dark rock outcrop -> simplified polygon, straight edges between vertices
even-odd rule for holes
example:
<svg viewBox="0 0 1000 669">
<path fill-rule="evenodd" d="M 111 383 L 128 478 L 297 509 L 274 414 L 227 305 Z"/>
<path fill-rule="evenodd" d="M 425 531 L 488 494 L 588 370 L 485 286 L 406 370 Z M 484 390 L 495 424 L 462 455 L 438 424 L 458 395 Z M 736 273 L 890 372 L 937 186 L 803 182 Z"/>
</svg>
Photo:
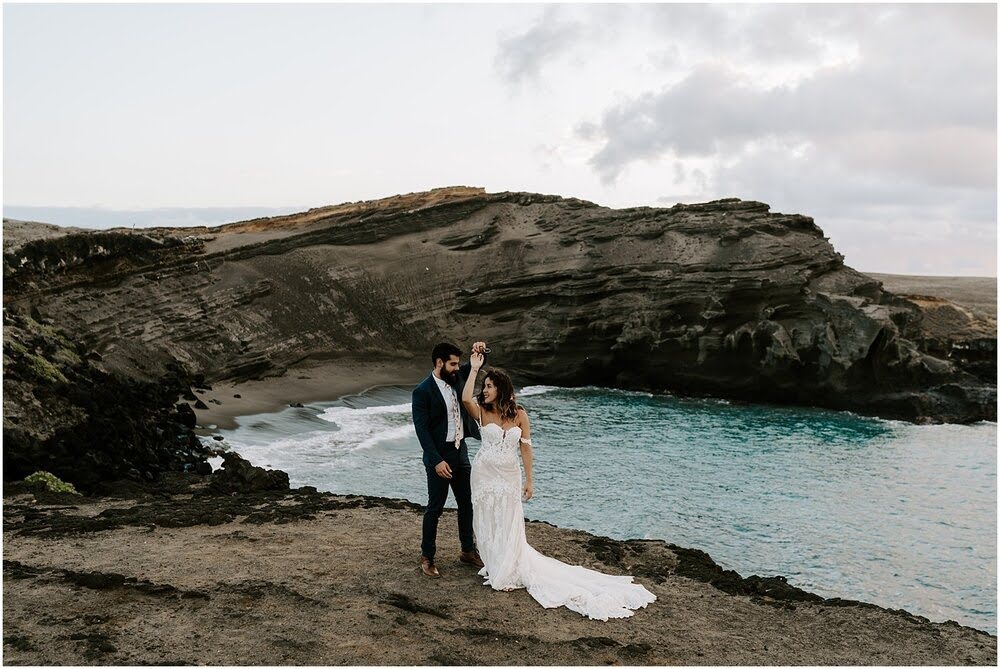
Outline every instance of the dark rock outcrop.
<svg viewBox="0 0 1000 669">
<path fill-rule="evenodd" d="M 937 358 L 950 361 L 958 368 L 976 377 L 985 383 L 995 382 L 997 378 L 996 320 L 946 299 L 925 295 L 906 295 L 902 298 L 920 309 L 921 318 L 904 333 L 916 343 L 921 350 Z"/>
<path fill-rule="evenodd" d="M 221 494 L 236 493 L 248 493 L 262 491 L 289 491 L 289 479 L 288 474 L 280 470 L 269 470 L 255 466 L 234 452 L 227 452 L 222 455 L 224 461 L 223 468 L 212 475 L 210 487 L 213 491 Z"/>
<path fill-rule="evenodd" d="M 102 482 L 118 479 L 154 480 L 164 472 L 190 470 L 207 465 L 208 452 L 191 430 L 191 417 L 173 409 L 173 403 L 184 383 L 178 373 L 168 374 L 155 383 L 133 379 L 94 368 L 82 343 L 70 341 L 62 331 L 16 311 L 5 309 L 3 358 L 4 374 L 3 448 L 5 481 L 18 480 L 38 470 L 47 471 L 89 493 Z"/>
<path fill-rule="evenodd" d="M 5 252 L 5 274 L 12 287 L 4 302 L 35 309 L 101 355 L 95 364 L 132 378 L 157 379 L 174 359 L 209 381 L 278 374 L 304 358 L 356 357 L 421 358 L 440 338 L 466 343 L 482 336 L 491 342 L 495 361 L 513 371 L 517 383 L 589 384 L 828 407 L 920 422 L 996 420 L 996 387 L 989 362 L 996 326 L 961 350 L 929 333 L 927 310 L 884 291 L 880 283 L 846 266 L 811 217 L 772 213 L 766 204 L 731 199 L 695 205 L 614 210 L 580 200 L 525 193 L 485 193 L 481 189 L 451 188 L 212 228 L 147 231 L 160 244 L 134 239 L 115 245 L 94 233 L 90 243 L 113 251 L 111 257 L 94 253 L 86 235 L 72 235 L 11 248 Z M 53 259 L 70 247 L 74 256 L 62 266 Z"/>
<path fill-rule="evenodd" d="M 118 276 L 134 272 L 150 266 L 167 262 L 180 251 L 186 250 L 184 241 L 173 236 L 136 233 L 89 231 L 29 241 L 17 248 L 16 256 L 5 249 L 4 260 L 4 278 L 9 290 L 16 292 L 33 289 L 39 286 L 71 285 L 85 275 L 87 284 L 104 279 L 113 280 Z"/>
</svg>

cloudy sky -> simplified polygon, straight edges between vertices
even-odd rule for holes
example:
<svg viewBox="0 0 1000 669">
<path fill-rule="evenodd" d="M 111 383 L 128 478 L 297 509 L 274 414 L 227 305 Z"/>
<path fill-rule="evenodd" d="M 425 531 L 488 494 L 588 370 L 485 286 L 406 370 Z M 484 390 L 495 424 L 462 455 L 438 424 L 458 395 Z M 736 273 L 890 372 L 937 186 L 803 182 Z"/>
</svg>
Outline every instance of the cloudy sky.
<svg viewBox="0 0 1000 669">
<path fill-rule="evenodd" d="M 730 197 L 766 201 L 774 210 L 812 215 L 854 268 L 895 273 L 996 276 L 997 237 L 997 21 L 995 5 L 115 5 L 5 5 L 3 9 L 4 63 L 4 215 L 94 226 L 94 220 L 189 223 L 267 211 L 287 211 L 459 184 L 577 196 L 609 207 L 660 206 Z"/>
</svg>

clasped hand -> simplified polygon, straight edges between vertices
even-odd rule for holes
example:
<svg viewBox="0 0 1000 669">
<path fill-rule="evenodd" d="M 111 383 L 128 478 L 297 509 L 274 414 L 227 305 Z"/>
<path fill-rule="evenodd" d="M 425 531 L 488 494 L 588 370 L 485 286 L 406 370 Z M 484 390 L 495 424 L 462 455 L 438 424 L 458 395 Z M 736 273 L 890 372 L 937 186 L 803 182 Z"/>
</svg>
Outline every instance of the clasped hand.
<svg viewBox="0 0 1000 669">
<path fill-rule="evenodd" d="M 470 362 L 473 370 L 477 370 L 481 368 L 485 360 L 485 355 L 486 343 L 482 341 L 478 341 L 473 344 L 472 348 L 472 352 L 470 355 Z"/>
</svg>

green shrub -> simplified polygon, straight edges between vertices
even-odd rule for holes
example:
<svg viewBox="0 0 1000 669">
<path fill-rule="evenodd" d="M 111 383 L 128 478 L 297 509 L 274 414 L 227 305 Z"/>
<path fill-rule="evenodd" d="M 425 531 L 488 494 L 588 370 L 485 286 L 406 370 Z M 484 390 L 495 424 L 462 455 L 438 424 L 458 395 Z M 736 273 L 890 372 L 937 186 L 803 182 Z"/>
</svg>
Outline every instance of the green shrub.
<svg viewBox="0 0 1000 669">
<path fill-rule="evenodd" d="M 32 484 L 43 484 L 48 492 L 62 492 L 76 494 L 80 494 L 71 483 L 64 482 L 54 475 L 45 471 L 37 471 L 24 479 L 25 483 Z"/>
<path fill-rule="evenodd" d="M 27 357 L 29 365 L 33 373 L 38 377 L 51 383 L 67 383 L 67 379 L 56 366 L 41 356 L 30 353 Z"/>
</svg>

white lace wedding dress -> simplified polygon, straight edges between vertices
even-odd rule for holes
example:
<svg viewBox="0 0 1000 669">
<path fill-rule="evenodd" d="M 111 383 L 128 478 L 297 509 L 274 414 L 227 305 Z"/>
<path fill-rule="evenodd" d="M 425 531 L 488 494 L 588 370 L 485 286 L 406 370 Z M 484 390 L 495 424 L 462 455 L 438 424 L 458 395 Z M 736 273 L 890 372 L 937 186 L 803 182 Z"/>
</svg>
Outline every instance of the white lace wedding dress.
<svg viewBox="0 0 1000 669">
<path fill-rule="evenodd" d="M 474 518 L 473 523 L 479 552 L 485 566 L 479 573 L 494 590 L 524 589 L 545 608 L 564 606 L 589 618 L 599 620 L 628 617 L 657 598 L 642 585 L 633 583 L 633 577 L 609 575 L 561 562 L 538 553 L 526 541 L 522 503 L 522 485 L 519 449 L 520 428 L 515 426 L 505 431 L 499 425 L 488 423 L 481 426 L 481 446 L 472 463 L 471 484 Z"/>
</svg>

